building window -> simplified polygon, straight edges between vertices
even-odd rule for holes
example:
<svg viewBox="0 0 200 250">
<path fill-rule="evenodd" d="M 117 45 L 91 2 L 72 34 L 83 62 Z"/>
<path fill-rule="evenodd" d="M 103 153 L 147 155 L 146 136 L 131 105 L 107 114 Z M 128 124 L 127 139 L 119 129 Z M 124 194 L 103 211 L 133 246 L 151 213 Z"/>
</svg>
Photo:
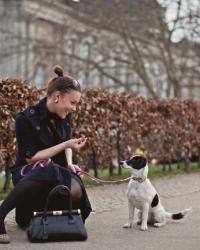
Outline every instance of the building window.
<svg viewBox="0 0 200 250">
<path fill-rule="evenodd" d="M 37 64 L 39 65 L 36 65 L 36 70 L 35 79 L 35 83 L 37 88 L 42 88 L 44 86 L 45 80 L 45 66 L 41 64 Z"/>
</svg>

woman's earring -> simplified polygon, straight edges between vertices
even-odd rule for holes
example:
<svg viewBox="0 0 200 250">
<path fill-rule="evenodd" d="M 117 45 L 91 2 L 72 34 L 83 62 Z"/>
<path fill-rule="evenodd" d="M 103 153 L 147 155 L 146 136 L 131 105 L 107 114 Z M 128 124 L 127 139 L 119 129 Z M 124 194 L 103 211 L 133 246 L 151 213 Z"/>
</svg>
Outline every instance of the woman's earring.
<svg viewBox="0 0 200 250">
<path fill-rule="evenodd" d="M 58 103 L 58 99 L 56 99 L 55 98 L 54 103 Z"/>
</svg>

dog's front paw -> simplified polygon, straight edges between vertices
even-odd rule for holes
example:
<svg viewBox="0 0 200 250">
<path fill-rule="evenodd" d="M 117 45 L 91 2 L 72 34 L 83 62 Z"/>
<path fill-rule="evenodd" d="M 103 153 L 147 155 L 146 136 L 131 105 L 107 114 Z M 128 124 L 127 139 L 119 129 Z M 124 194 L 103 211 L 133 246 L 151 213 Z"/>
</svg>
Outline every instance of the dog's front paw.
<svg viewBox="0 0 200 250">
<path fill-rule="evenodd" d="M 127 223 L 123 225 L 123 228 L 131 228 L 132 226 L 132 224 L 131 223 Z"/>
<path fill-rule="evenodd" d="M 141 225 L 141 230 L 143 231 L 147 231 L 148 228 L 147 225 Z"/>
</svg>

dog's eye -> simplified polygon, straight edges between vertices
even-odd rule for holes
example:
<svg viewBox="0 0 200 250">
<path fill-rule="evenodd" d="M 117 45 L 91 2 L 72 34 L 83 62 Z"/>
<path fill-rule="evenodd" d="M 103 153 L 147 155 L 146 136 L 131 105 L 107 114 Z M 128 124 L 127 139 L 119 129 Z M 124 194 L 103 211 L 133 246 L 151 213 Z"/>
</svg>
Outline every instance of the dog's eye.
<svg viewBox="0 0 200 250">
<path fill-rule="evenodd" d="M 131 160 L 129 160 L 125 163 L 127 163 L 127 165 L 131 165 Z"/>
</svg>

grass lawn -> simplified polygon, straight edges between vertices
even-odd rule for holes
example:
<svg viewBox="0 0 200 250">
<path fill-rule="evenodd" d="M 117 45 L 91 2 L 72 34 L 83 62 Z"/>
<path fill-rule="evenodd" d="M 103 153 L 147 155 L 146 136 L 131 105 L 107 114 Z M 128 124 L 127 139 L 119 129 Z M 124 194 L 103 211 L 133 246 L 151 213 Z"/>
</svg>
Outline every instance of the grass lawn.
<svg viewBox="0 0 200 250">
<path fill-rule="evenodd" d="M 172 164 L 171 166 L 171 170 L 168 169 L 164 171 L 163 170 L 162 166 L 158 165 L 149 165 L 149 172 L 148 176 L 150 179 L 163 176 L 170 175 L 182 174 L 186 173 L 183 163 L 182 165 L 181 163 L 179 168 L 177 168 L 177 164 Z M 130 172 L 126 169 L 122 169 L 122 173 L 119 177 L 118 173 L 118 169 L 114 169 L 113 171 L 113 175 L 109 177 L 109 170 L 107 169 L 99 169 L 98 172 L 98 178 L 102 179 L 103 180 L 115 180 L 115 181 L 127 178 L 130 176 Z M 102 185 L 95 182 L 91 180 L 87 177 L 83 177 L 83 181 L 86 187 L 92 187 Z M 195 172 L 200 171 L 200 168 L 199 168 L 197 163 L 191 163 L 187 172 L 187 173 L 191 173 Z M 4 189 L 3 188 L 4 181 L 4 177 L 0 176 L 0 190 Z M 0 200 L 4 199 L 7 195 L 7 194 L 0 191 Z M 95 171 L 91 170 L 90 169 L 89 174 L 93 176 Z"/>
</svg>

